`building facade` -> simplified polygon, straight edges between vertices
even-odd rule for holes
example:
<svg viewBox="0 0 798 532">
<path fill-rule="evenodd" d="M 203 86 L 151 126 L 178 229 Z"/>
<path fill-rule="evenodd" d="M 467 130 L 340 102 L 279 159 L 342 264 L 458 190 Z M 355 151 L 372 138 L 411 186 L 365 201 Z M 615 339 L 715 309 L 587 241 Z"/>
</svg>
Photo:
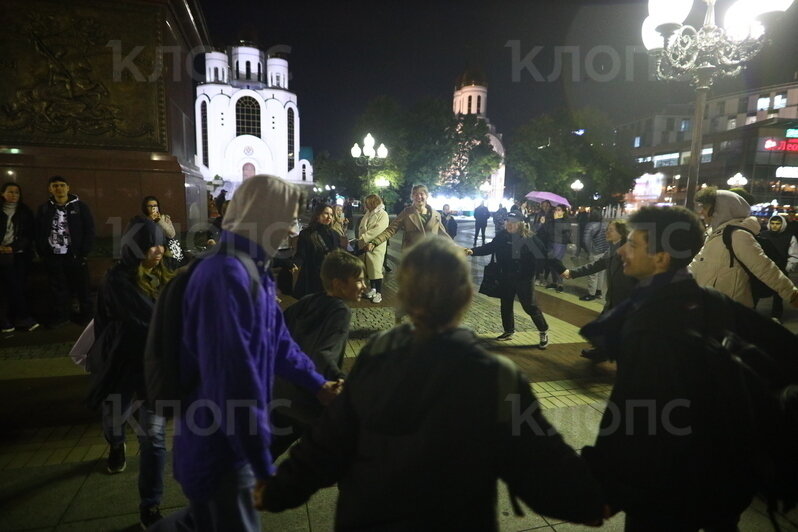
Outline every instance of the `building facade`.
<svg viewBox="0 0 798 532">
<path fill-rule="evenodd" d="M 301 185 L 313 185 L 313 170 L 310 160 L 300 158 L 300 117 L 296 94 L 289 90 L 289 64 L 282 53 L 266 53 L 243 42 L 223 52 L 216 51 L 205 54 L 205 81 L 197 86 L 195 107 L 197 156 L 196 163 L 207 181 L 218 177 L 235 185 L 256 174 L 271 174 Z"/>
<path fill-rule="evenodd" d="M 728 180 L 739 172 L 748 180 L 745 189 L 753 195 L 756 203 L 773 203 L 794 208 L 798 203 L 798 81 L 718 96 L 709 99 L 706 106 L 698 184 L 729 189 Z M 678 203 L 684 200 L 684 187 L 689 162 L 692 136 L 692 109 L 688 106 L 672 106 L 651 116 L 616 127 L 616 140 L 620 149 L 629 150 L 641 173 L 661 174 L 662 190 L 660 201 Z"/>
<path fill-rule="evenodd" d="M 495 202 L 503 200 L 505 183 L 505 166 L 504 162 L 505 152 L 500 134 L 496 132 L 495 126 L 490 123 L 487 116 L 487 85 L 483 75 L 474 71 L 466 71 L 457 81 L 453 96 L 453 112 L 457 115 L 475 115 L 486 123 L 489 130 L 488 137 L 495 152 L 502 157 L 502 162 L 498 169 L 491 174 L 487 181 L 491 187 L 486 191 L 487 199 Z"/>
</svg>

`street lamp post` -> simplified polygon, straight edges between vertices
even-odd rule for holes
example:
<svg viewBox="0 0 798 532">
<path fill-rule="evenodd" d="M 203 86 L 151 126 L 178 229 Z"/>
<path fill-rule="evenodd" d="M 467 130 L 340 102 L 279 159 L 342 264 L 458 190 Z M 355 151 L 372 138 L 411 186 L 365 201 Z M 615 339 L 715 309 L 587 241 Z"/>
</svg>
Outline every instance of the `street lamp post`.
<svg viewBox="0 0 798 532">
<path fill-rule="evenodd" d="M 362 150 L 356 142 L 351 149 L 350 152 L 357 165 L 366 167 L 367 173 L 367 183 L 370 183 L 370 169 L 379 167 L 383 165 L 388 155 L 388 150 L 382 142 L 375 151 L 374 146 L 376 141 L 369 132 L 363 140 L 363 146 Z"/>
<path fill-rule="evenodd" d="M 643 23 L 642 30 L 644 44 L 656 61 L 656 76 L 663 80 L 689 80 L 696 89 L 695 111 L 692 126 L 692 140 L 686 187 L 685 207 L 693 210 L 701 159 L 703 122 L 707 95 L 716 78 L 735 76 L 742 70 L 744 64 L 755 56 L 763 46 L 765 29 L 761 21 L 771 21 L 776 13 L 786 10 L 794 0 L 763 0 L 755 3 L 750 0 L 739 0 L 729 8 L 725 18 L 725 29 L 715 25 L 715 0 L 703 0 L 707 5 L 703 26 L 698 29 L 683 23 L 692 9 L 693 0 L 649 0 L 649 16 Z"/>
</svg>

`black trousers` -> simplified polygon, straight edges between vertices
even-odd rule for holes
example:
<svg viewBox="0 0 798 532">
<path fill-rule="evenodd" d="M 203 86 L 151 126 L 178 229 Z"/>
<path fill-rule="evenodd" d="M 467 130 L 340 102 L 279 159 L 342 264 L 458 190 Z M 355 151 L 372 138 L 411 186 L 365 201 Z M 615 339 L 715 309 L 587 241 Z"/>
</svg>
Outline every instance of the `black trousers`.
<svg viewBox="0 0 798 532">
<path fill-rule="evenodd" d="M 475 226 L 474 242 L 474 246 L 476 246 L 478 237 L 481 231 L 482 244 L 485 245 L 486 238 L 485 233 L 487 225 L 487 222 L 483 223 L 477 222 Z"/>
<path fill-rule="evenodd" d="M 27 268 L 28 258 L 22 254 L 8 254 L 3 256 L 3 261 L 0 265 L 0 282 L 3 287 L 0 291 L 0 323 L 5 321 L 17 323 L 30 319 L 29 307 L 26 294 L 27 282 Z"/>
<path fill-rule="evenodd" d="M 515 321 L 513 309 L 513 304 L 516 296 L 517 296 L 524 310 L 530 317 L 537 328 L 541 332 L 548 331 L 548 325 L 543 314 L 539 308 L 535 303 L 534 290 L 534 279 L 530 278 L 523 278 L 511 277 L 505 281 L 500 305 L 502 322 L 504 332 L 515 332 Z"/>
<path fill-rule="evenodd" d="M 70 318 L 71 298 L 72 294 L 77 297 L 79 305 L 79 312 L 82 317 L 88 317 L 93 315 L 93 309 L 89 291 L 89 273 L 86 258 L 77 257 L 70 254 L 58 255 L 51 254 L 43 257 L 48 275 L 50 290 L 53 296 L 54 317 L 57 321 Z"/>
<path fill-rule="evenodd" d="M 668 516 L 656 515 L 629 514 L 628 511 L 625 517 L 625 532 L 697 532 L 702 529 L 705 532 L 738 532 L 737 524 L 741 514 L 734 514 L 715 516 L 712 523 L 698 523 L 682 520 Z"/>
</svg>

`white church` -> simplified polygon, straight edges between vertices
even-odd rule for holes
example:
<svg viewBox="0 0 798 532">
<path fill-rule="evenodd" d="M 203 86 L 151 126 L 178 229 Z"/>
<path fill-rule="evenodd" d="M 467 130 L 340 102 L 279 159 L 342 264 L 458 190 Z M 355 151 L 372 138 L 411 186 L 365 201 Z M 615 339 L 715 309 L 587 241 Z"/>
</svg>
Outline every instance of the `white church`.
<svg viewBox="0 0 798 532">
<path fill-rule="evenodd" d="M 213 52 L 205 53 L 205 82 L 198 85 L 195 106 L 197 156 L 196 162 L 206 180 L 211 180 L 218 176 L 235 187 L 248 177 L 259 174 L 273 174 L 293 183 L 308 186 L 313 184 L 313 168 L 308 160 L 300 158 L 300 119 L 296 93 L 290 92 L 288 62 L 282 54 L 267 54 L 256 48 L 242 43 L 228 49 L 227 53 Z"/>
<path fill-rule="evenodd" d="M 483 75 L 478 71 L 469 69 L 459 77 L 456 83 L 453 99 L 453 113 L 464 115 L 474 114 L 486 123 L 489 129 L 488 136 L 494 151 L 503 159 L 500 166 L 489 178 L 487 182 L 490 186 L 487 192 L 487 198 L 491 204 L 502 202 L 505 184 L 505 152 L 500 134 L 496 132 L 495 126 L 490 123 L 487 117 L 487 84 Z"/>
</svg>

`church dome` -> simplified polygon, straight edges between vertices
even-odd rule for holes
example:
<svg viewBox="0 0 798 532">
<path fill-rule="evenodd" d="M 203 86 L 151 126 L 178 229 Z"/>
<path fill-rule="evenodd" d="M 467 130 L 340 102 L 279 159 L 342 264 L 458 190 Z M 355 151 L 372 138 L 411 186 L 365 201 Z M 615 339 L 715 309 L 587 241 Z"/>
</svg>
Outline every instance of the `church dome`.
<svg viewBox="0 0 798 532">
<path fill-rule="evenodd" d="M 458 90 L 466 86 L 478 85 L 480 86 L 487 87 L 487 77 L 481 69 L 473 67 L 468 67 L 456 81 L 456 89 Z"/>
</svg>

